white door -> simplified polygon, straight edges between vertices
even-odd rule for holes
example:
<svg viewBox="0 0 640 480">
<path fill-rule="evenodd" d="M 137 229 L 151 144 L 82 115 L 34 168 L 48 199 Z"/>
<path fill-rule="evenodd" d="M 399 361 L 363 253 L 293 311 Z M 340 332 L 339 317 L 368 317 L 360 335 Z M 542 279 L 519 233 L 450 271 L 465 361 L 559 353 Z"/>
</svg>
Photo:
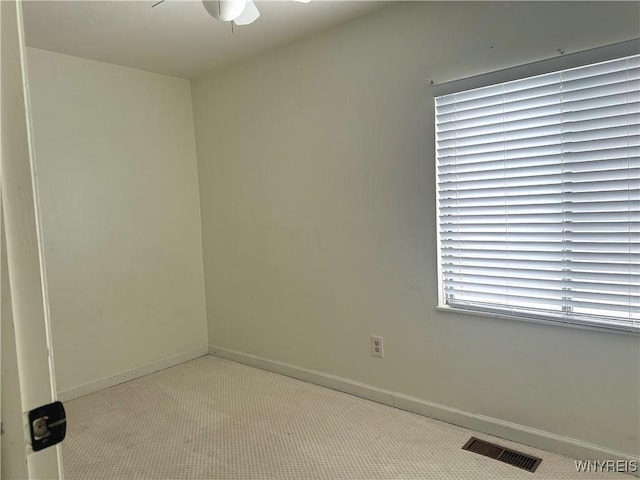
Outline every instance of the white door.
<svg viewBox="0 0 640 480">
<path fill-rule="evenodd" d="M 0 206 L 2 210 L 0 230 L 2 278 L 2 401 L 2 478 L 57 479 L 62 477 L 59 444 L 34 453 L 30 443 L 28 412 L 39 407 L 53 402 L 56 397 L 46 284 L 36 184 L 37 179 L 32 154 L 28 89 L 21 3 L 17 0 L 1 0 L 0 5 L 0 45 L 1 49 L 0 106 L 1 111 L 0 158 Z"/>
</svg>

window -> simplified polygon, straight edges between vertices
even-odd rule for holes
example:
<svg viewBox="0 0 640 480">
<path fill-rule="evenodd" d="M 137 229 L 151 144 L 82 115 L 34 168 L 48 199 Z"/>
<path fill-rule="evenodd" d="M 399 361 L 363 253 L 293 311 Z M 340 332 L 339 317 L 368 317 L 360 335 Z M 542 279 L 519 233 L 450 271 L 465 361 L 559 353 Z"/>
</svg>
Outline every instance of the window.
<svg viewBox="0 0 640 480">
<path fill-rule="evenodd" d="M 435 97 L 440 293 L 440 304 L 452 308 L 640 332 L 640 55 L 628 55 L 621 58 L 485 86 L 439 95 Z"/>
</svg>

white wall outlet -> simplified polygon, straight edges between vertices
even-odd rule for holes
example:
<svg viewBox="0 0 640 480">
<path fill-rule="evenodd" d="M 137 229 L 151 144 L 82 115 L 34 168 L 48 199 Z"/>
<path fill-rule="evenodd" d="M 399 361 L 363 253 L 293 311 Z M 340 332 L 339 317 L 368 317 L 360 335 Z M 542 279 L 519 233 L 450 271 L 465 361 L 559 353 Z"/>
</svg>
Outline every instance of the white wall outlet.
<svg viewBox="0 0 640 480">
<path fill-rule="evenodd" d="M 371 350 L 371 356 L 376 357 L 383 358 L 383 338 L 380 336 L 373 336 L 373 334 L 370 338 Z"/>
</svg>

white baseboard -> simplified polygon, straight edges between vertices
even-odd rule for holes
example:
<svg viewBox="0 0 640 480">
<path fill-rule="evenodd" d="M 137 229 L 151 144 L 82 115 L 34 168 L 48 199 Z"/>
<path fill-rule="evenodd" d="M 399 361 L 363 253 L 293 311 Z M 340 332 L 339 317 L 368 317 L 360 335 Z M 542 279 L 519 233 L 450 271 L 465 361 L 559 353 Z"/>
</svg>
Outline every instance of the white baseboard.
<svg viewBox="0 0 640 480">
<path fill-rule="evenodd" d="M 267 359 L 214 345 L 209 345 L 209 354 L 277 373 L 361 397 L 477 431 L 577 459 L 638 461 L 639 459 L 628 454 L 590 443 L 490 417 L 471 413 L 424 400 L 333 375 Z M 631 475 L 640 476 L 637 471 Z"/>
<path fill-rule="evenodd" d="M 58 400 L 64 402 L 79 397 L 137 378 L 171 367 L 208 354 L 209 350 L 206 346 L 176 354 L 154 362 L 122 372 L 116 375 L 104 378 L 62 391 L 58 392 Z"/>
</svg>

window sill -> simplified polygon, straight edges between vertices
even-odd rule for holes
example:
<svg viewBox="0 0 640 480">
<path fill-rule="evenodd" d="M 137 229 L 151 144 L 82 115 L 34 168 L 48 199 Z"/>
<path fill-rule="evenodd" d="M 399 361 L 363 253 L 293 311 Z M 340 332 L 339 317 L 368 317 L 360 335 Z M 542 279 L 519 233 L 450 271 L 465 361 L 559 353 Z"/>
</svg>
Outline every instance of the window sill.
<svg viewBox="0 0 640 480">
<path fill-rule="evenodd" d="M 513 320 L 560 327 L 564 327 L 595 331 L 603 333 L 610 333 L 636 336 L 640 336 L 640 330 L 631 330 L 620 328 L 582 324 L 583 323 L 572 323 L 559 320 L 557 321 L 542 317 L 511 315 L 504 313 L 498 313 L 464 309 L 456 307 L 452 307 L 444 305 L 437 305 L 436 310 L 443 312 L 475 316 Z"/>
</svg>

